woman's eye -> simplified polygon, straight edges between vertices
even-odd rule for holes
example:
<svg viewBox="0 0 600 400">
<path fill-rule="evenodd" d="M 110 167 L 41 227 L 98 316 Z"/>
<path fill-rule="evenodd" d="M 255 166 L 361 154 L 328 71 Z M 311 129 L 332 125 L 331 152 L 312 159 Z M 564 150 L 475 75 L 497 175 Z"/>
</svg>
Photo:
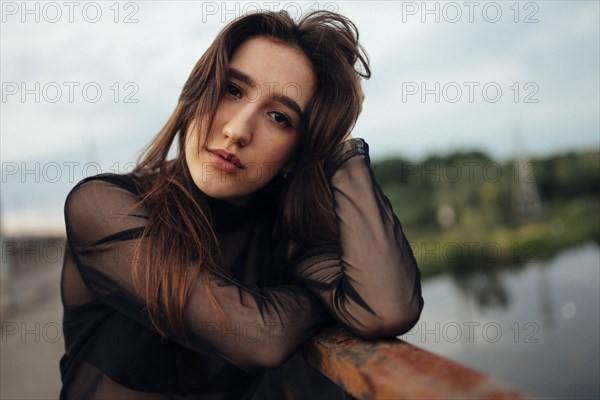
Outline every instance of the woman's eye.
<svg viewBox="0 0 600 400">
<path fill-rule="evenodd" d="M 268 113 L 277 123 L 287 128 L 289 128 L 293 127 L 290 122 L 290 121 L 285 114 L 278 112 L 274 111 Z"/>
<path fill-rule="evenodd" d="M 227 87 L 227 93 L 240 98 L 242 94 L 241 91 L 237 86 L 232 84 L 228 84 Z"/>
</svg>

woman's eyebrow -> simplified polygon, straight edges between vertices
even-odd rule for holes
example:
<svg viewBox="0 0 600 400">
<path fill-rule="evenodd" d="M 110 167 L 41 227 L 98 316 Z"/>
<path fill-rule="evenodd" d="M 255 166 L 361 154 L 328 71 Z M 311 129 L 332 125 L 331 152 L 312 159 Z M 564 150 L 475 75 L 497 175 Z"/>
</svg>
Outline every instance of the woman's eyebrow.
<svg viewBox="0 0 600 400">
<path fill-rule="evenodd" d="M 297 103 L 292 98 L 283 95 L 272 93 L 272 100 L 277 101 L 285 105 L 291 109 L 298 114 L 298 116 L 302 119 L 304 115 L 301 109 Z M 249 86 L 259 86 L 250 76 L 243 72 L 234 68 L 229 67 L 228 72 L 230 77 L 237 79 L 243 82 Z"/>
</svg>

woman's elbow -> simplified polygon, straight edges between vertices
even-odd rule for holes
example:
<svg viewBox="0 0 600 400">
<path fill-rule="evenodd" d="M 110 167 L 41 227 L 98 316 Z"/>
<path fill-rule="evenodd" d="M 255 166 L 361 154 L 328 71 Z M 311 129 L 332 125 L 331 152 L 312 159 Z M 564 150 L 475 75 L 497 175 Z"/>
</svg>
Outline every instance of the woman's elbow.
<svg viewBox="0 0 600 400">
<path fill-rule="evenodd" d="M 424 304 L 421 296 L 410 303 L 395 310 L 375 316 L 371 322 L 363 325 L 356 333 L 361 338 L 369 340 L 376 340 L 390 338 L 399 336 L 409 331 L 415 326 L 419 319 Z"/>
<path fill-rule="evenodd" d="M 262 351 L 262 350 L 257 353 L 250 359 L 248 364 L 246 365 L 244 369 L 251 370 L 257 370 L 274 369 L 279 367 L 283 365 L 292 355 L 279 349 L 271 349 L 267 348 Z"/>
<path fill-rule="evenodd" d="M 282 343 L 275 343 L 272 341 L 268 341 L 268 342 L 258 345 L 253 346 L 245 352 L 238 352 L 235 359 L 230 362 L 240 368 L 249 371 L 253 371 L 278 368 L 286 362 L 293 354 L 294 349 L 292 349 Z"/>
</svg>

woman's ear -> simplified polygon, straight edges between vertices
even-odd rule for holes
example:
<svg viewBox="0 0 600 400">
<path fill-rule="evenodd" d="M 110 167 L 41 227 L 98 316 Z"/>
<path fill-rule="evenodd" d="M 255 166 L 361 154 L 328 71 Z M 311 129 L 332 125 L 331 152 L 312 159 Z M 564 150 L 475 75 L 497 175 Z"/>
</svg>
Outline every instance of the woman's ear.
<svg viewBox="0 0 600 400">
<path fill-rule="evenodd" d="M 294 165 L 293 163 L 289 163 L 283 168 L 282 168 L 281 172 L 282 176 L 284 179 L 287 178 L 293 169 Z"/>
</svg>

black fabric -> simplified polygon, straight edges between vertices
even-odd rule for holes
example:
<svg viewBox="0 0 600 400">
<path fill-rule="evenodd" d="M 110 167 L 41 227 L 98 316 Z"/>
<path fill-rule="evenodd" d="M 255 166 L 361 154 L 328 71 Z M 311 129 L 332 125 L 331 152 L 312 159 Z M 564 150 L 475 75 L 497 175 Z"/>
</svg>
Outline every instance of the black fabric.
<svg viewBox="0 0 600 400">
<path fill-rule="evenodd" d="M 264 370 L 281 365 L 295 353 L 298 347 L 334 319 L 361 337 L 373 338 L 399 335 L 415 323 L 423 306 L 418 269 L 399 222 L 374 178 L 369 162 L 367 144 L 360 138 L 341 143 L 327 163 L 340 236 L 338 245 L 305 249 L 292 260 L 288 260 L 288 242 L 275 221 L 277 196 L 256 197 L 246 206 L 236 206 L 206 196 L 198 190 L 199 203 L 208 205 L 215 231 L 221 248 L 224 276 L 211 275 L 210 284 L 215 297 L 231 322 L 229 327 L 223 326 L 211 310 L 201 279 L 196 284 L 185 312 L 186 339 L 169 333 L 165 339 L 156 332 L 147 315 L 142 295 L 135 290 L 131 276 L 132 251 L 139 242 L 142 252 L 151 251 L 139 237 L 148 219 L 144 206 L 137 206 L 141 189 L 132 175 L 103 174 L 84 179 L 71 190 L 65 202 L 67 241 L 61 286 L 64 315 L 63 323 L 66 351 L 60 362 L 63 385 L 60 399 L 178 399 L 250 399 L 258 386 Z"/>
</svg>

